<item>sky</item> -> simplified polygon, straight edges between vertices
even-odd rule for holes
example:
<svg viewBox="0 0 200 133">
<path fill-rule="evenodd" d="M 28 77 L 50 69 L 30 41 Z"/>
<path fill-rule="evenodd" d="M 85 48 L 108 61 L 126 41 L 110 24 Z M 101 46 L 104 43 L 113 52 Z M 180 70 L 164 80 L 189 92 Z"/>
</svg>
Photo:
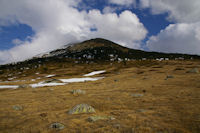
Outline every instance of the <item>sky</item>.
<svg viewBox="0 0 200 133">
<path fill-rule="evenodd" d="M 0 64 L 3 64 L 25 60 L 37 55 L 43 53 L 59 48 L 66 44 L 84 41 L 93 38 L 104 38 L 115 42 L 119 44 L 131 48 L 152 51 L 171 53 L 200 54 L 200 0 L 16 0 L 0 0 Z"/>
</svg>

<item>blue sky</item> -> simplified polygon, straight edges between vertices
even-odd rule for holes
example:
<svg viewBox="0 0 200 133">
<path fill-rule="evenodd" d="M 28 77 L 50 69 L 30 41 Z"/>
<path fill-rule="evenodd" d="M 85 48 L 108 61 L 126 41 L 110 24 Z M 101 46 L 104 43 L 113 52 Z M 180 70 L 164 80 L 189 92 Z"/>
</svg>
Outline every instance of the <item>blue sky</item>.
<svg viewBox="0 0 200 133">
<path fill-rule="evenodd" d="M 30 1 L 22 0 L 15 1 L 9 0 L 0 0 L 0 64 L 24 60 L 32 57 L 38 54 L 53 50 L 69 43 L 82 41 L 93 38 L 100 37 L 113 41 L 127 47 L 151 51 L 181 53 L 196 54 L 200 54 L 200 8 L 200 0 L 173 0 L 175 1 L 167 0 L 163 1 L 157 0 L 102 0 L 99 1 L 95 0 L 42 0 L 44 1 L 34 0 Z"/>
</svg>

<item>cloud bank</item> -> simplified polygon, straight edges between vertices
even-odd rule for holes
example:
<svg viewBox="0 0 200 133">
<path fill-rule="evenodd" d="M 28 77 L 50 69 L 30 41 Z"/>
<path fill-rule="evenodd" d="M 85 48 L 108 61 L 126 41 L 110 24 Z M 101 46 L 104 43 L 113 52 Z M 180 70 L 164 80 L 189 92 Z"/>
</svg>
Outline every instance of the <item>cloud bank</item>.
<svg viewBox="0 0 200 133">
<path fill-rule="evenodd" d="M 141 0 L 139 5 L 143 8 L 148 8 L 151 10 L 152 14 L 157 14 L 168 13 L 168 15 L 167 20 L 168 20 L 175 23 L 175 24 L 170 25 L 164 29 L 156 36 L 152 36 L 147 43 L 148 48 L 153 51 L 181 53 L 194 54 L 200 54 L 200 5 L 200 1 L 198 0 L 189 0 L 191 1 L 185 0 L 162 0 L 164 1 L 158 0 Z"/>
<path fill-rule="evenodd" d="M 154 51 L 174 53 L 200 54 L 200 42 L 199 40 L 200 36 L 199 31 L 200 33 L 200 0 L 137 0 L 139 1 L 133 0 L 109 0 L 110 3 L 120 5 L 118 6 L 133 7 L 143 9 L 150 9 L 151 14 L 153 15 L 166 14 L 167 12 L 167 17 L 166 19 L 174 24 L 168 26 L 164 29 L 160 31 L 157 36 L 151 36 L 147 42 L 146 44 L 149 49 L 149 50 Z"/>
<path fill-rule="evenodd" d="M 116 42 L 121 43 L 126 46 L 134 48 L 140 48 L 139 42 L 146 37 L 147 31 L 143 25 L 135 14 L 129 11 L 125 11 L 118 15 L 115 13 L 105 12 L 103 13 L 98 10 L 91 10 L 88 12 L 84 11 L 80 11 L 76 8 L 82 0 L 33 0 L 19 0 L 15 1 L 11 0 L 0 0 L 0 26 L 7 26 L 19 23 L 28 25 L 32 28 L 36 35 L 29 37 L 26 41 L 22 41 L 16 38 L 12 41 L 18 44 L 14 47 L 8 50 L 0 51 L 0 64 L 24 60 L 32 57 L 38 54 L 52 50 L 68 43 L 75 42 L 97 37 L 102 37 Z"/>
<path fill-rule="evenodd" d="M 148 46 L 150 50 L 155 51 L 164 52 L 171 53 L 169 52 L 176 53 L 182 53 L 199 54 L 200 52 L 200 23 L 189 24 L 185 23 L 182 23 L 178 24 L 173 24 L 169 25 L 166 29 L 162 30 L 157 36 L 154 36 L 150 37 L 149 41 L 147 41 L 147 46 Z"/>
</svg>

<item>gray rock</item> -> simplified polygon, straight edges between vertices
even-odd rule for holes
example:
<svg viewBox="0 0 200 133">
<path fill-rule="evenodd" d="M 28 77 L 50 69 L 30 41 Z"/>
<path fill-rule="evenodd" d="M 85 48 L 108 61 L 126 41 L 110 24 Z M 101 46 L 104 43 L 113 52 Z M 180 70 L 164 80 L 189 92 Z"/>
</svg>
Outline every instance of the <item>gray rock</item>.
<svg viewBox="0 0 200 133">
<path fill-rule="evenodd" d="M 138 109 L 137 112 L 144 113 L 148 111 L 144 109 Z"/>
<path fill-rule="evenodd" d="M 43 82 L 46 83 L 61 83 L 63 82 L 57 79 L 50 79 Z"/>
<path fill-rule="evenodd" d="M 52 123 L 50 126 L 50 128 L 58 130 L 61 130 L 65 128 L 66 127 L 62 124 L 57 122 L 56 123 Z"/>
<path fill-rule="evenodd" d="M 173 70 L 175 71 L 186 70 L 183 68 L 178 67 Z"/>
<path fill-rule="evenodd" d="M 24 84 L 23 85 L 19 85 L 18 88 L 18 89 L 22 89 L 32 87 L 30 85 Z"/>
<path fill-rule="evenodd" d="M 80 104 L 78 105 L 77 105 L 70 110 L 69 111 L 68 113 L 71 114 L 76 114 L 89 113 L 95 113 L 96 112 L 94 108 L 93 107 L 86 104 Z"/>
<path fill-rule="evenodd" d="M 186 72 L 189 73 L 199 73 L 199 69 L 198 68 L 194 68 L 192 69 Z"/>
<path fill-rule="evenodd" d="M 116 124 L 112 126 L 115 128 L 120 129 L 121 127 L 121 125 L 120 124 Z"/>
<path fill-rule="evenodd" d="M 165 79 L 166 80 L 173 78 L 175 77 L 171 75 L 167 75 Z"/>
<path fill-rule="evenodd" d="M 14 105 L 13 108 L 14 110 L 19 111 L 23 110 L 23 107 L 19 105 Z"/>
<path fill-rule="evenodd" d="M 78 89 L 76 90 L 71 90 L 71 93 L 74 95 L 83 95 L 87 93 L 83 90 Z"/>
<path fill-rule="evenodd" d="M 91 116 L 87 119 L 91 122 L 94 122 L 100 120 L 114 120 L 115 118 L 111 116 Z"/>
<path fill-rule="evenodd" d="M 51 91 L 55 90 L 53 88 L 49 88 L 50 92 Z"/>
<path fill-rule="evenodd" d="M 143 94 L 131 94 L 132 97 L 143 97 L 145 95 Z"/>
</svg>

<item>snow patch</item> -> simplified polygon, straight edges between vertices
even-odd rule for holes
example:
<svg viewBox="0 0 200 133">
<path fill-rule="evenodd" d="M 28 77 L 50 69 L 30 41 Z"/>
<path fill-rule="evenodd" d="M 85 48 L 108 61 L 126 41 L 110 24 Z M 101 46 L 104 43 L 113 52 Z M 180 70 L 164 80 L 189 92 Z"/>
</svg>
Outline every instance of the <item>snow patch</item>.
<svg viewBox="0 0 200 133">
<path fill-rule="evenodd" d="M 19 87 L 16 85 L 0 85 L 0 89 L 15 89 Z"/>
<path fill-rule="evenodd" d="M 81 82 L 91 81 L 95 81 L 105 78 L 103 77 L 97 77 L 95 78 L 78 78 L 64 79 L 59 79 L 63 82 L 68 83 Z"/>
<path fill-rule="evenodd" d="M 96 71 L 83 75 L 84 76 L 91 76 L 103 73 L 107 72 L 104 70 L 100 70 L 102 71 Z"/>
<path fill-rule="evenodd" d="M 61 86 L 67 84 L 65 83 L 46 83 L 40 82 L 35 84 L 31 84 L 29 85 L 33 88 L 42 87 L 46 87 L 57 86 Z"/>
<path fill-rule="evenodd" d="M 56 75 L 54 74 L 53 75 L 49 75 L 45 76 L 48 78 L 53 77 Z"/>
</svg>

